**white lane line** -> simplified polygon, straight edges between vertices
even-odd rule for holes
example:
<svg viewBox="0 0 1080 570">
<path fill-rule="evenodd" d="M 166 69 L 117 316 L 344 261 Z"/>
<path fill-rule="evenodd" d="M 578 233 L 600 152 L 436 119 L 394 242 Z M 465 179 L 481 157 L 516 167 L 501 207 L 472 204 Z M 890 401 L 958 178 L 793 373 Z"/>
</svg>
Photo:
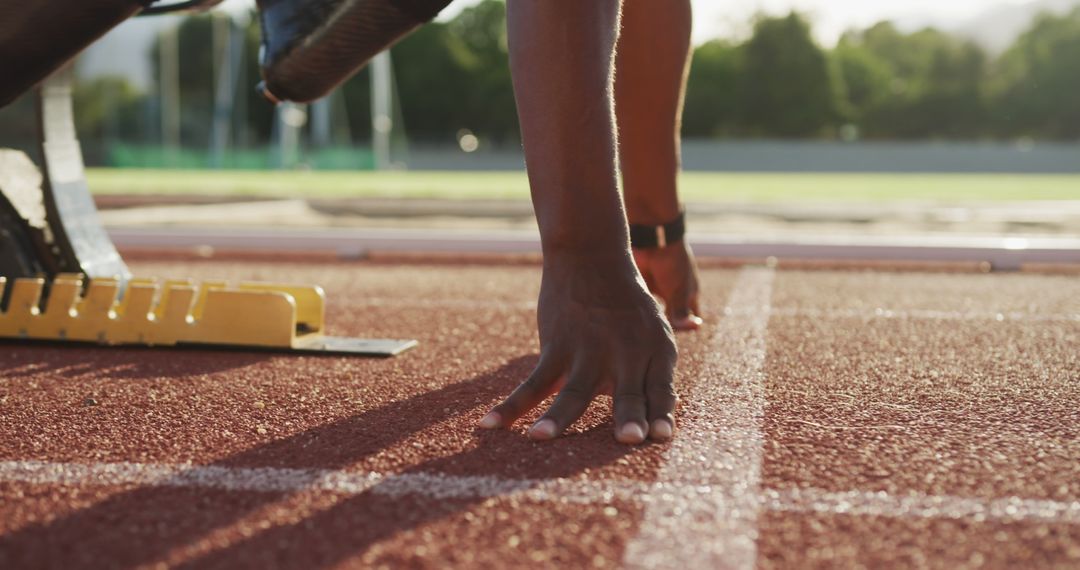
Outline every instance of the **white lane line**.
<svg viewBox="0 0 1080 570">
<path fill-rule="evenodd" d="M 876 308 L 872 310 L 862 309 L 821 309 L 799 308 L 774 308 L 772 314 L 776 316 L 787 316 L 835 319 L 846 319 L 851 318 L 867 320 L 876 319 L 967 321 L 1026 322 L 1080 322 L 1080 314 L 1070 313 L 1051 314 L 1014 311 L 1006 312 L 978 311 L 949 311 L 918 309 L 898 309 Z"/>
<path fill-rule="evenodd" d="M 1066 502 L 1009 497 L 990 500 L 949 496 L 930 496 L 919 494 L 892 495 L 882 492 L 851 491 L 847 492 L 826 492 L 814 489 L 792 489 L 784 491 L 768 491 L 763 494 L 764 505 L 768 510 L 786 512 L 836 514 L 858 516 L 879 516 L 892 518 L 943 519 L 971 520 L 977 522 L 993 520 L 1039 523 L 1080 524 L 1080 501 Z"/>
<path fill-rule="evenodd" d="M 438 499 L 481 499 L 505 497 L 542 502 L 606 505 L 616 500 L 649 506 L 667 501 L 666 494 L 707 499 L 714 492 L 711 486 L 607 480 L 562 479 L 528 480 L 475 476 L 457 476 L 435 473 L 389 474 L 308 469 L 245 468 L 183 464 L 115 463 L 72 463 L 37 461 L 0 461 L 0 482 L 16 482 L 40 485 L 172 487 L 192 489 L 212 489 L 236 492 L 291 493 L 321 491 L 349 496 L 370 492 L 390 497 L 420 496 Z M 765 490 L 760 493 L 761 508 L 768 511 L 880 517 L 903 519 L 956 519 L 978 521 L 993 520 L 1080 525 L 1080 501 L 1067 502 L 1010 497 L 991 499 L 859 491 L 833 492 L 811 489 Z"/>
<path fill-rule="evenodd" d="M 588 481 L 565 479 L 511 479 L 492 476 L 457 476 L 428 472 L 391 474 L 310 469 L 268 468 L 248 468 L 186 464 L 100 463 L 87 464 L 34 461 L 2 461 L 0 465 L 0 481 L 38 484 L 85 485 L 202 488 L 241 492 L 288 493 L 323 491 L 347 495 L 356 495 L 368 492 L 395 497 L 416 495 L 439 499 L 468 499 L 510 496 L 543 502 L 599 503 L 617 499 L 631 502 L 649 490 L 651 484 L 628 481 Z"/>
<path fill-rule="evenodd" d="M 674 569 L 709 568 L 754 569 L 757 560 L 758 516 L 761 502 L 759 491 L 763 450 L 764 381 L 763 368 L 766 355 L 766 337 L 775 272 L 768 268 L 745 268 L 739 273 L 727 304 L 733 311 L 716 324 L 701 379 L 685 393 L 679 413 L 679 432 L 668 450 L 637 537 L 628 545 L 622 562 L 627 568 Z"/>
</svg>

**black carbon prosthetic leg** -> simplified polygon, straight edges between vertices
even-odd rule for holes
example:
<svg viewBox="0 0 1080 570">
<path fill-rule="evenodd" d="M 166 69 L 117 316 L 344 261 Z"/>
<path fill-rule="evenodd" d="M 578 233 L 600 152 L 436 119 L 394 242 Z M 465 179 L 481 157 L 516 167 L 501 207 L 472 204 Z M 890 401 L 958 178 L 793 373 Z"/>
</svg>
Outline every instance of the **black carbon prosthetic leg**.
<svg viewBox="0 0 1080 570">
<path fill-rule="evenodd" d="M 437 15 L 451 0 L 258 0 L 262 30 L 261 66 L 264 80 L 259 89 L 273 102 L 285 101 L 308 102 L 324 96 L 361 69 L 373 57 Z"/>
</svg>

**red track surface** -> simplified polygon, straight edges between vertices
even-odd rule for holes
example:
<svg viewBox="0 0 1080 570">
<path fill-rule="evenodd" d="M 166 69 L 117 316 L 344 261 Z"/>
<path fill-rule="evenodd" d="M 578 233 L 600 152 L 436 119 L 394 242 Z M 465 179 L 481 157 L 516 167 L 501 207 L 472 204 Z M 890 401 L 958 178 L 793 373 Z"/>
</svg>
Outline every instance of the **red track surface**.
<svg viewBox="0 0 1080 570">
<path fill-rule="evenodd" d="M 534 309 L 539 270 L 533 266 L 142 262 L 135 267 L 141 275 L 317 282 L 328 291 L 332 334 L 419 338 L 421 347 L 392 360 L 370 360 L 194 350 L 179 351 L 0 344 L 0 568 L 181 566 L 192 567 L 380 567 L 634 566 L 642 550 L 674 563 L 711 560 L 732 567 L 1080 567 L 1080 278 L 1067 276 L 708 269 L 703 276 L 710 327 L 681 337 L 680 391 L 685 395 L 720 393 L 720 402 L 685 402 L 675 443 L 628 448 L 612 442 L 608 402 L 600 402 L 563 440 L 537 445 L 524 438 L 525 420 L 513 432 L 478 432 L 472 427 L 487 409 L 525 377 L 535 360 Z M 668 522 L 685 529 L 675 538 L 663 534 Z M 769 290 L 746 290 L 749 282 L 770 284 Z"/>
</svg>

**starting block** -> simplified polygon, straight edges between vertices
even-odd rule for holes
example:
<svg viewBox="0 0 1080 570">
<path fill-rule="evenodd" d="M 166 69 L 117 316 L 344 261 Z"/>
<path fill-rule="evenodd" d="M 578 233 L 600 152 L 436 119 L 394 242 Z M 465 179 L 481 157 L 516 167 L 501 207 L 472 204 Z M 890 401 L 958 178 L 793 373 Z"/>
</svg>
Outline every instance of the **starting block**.
<svg viewBox="0 0 1080 570">
<path fill-rule="evenodd" d="M 232 288 L 223 282 L 164 281 L 134 278 L 129 281 L 121 298 L 121 282 L 116 279 L 95 279 L 86 285 L 81 275 L 62 274 L 51 282 L 50 292 L 42 310 L 42 296 L 46 282 L 41 278 L 21 278 L 8 285 L 5 278 L 0 277 L 0 288 L 10 287 L 8 309 L 0 314 L 0 337 L 29 340 L 87 342 L 106 345 L 167 347 L 180 345 L 229 347 L 236 346 L 290 352 L 379 356 L 393 356 L 415 346 L 417 341 L 355 339 L 324 336 L 325 297 L 321 287 L 244 282 Z"/>
<path fill-rule="evenodd" d="M 22 153 L 0 150 L 0 339 L 93 343 L 115 346 L 206 346 L 324 354 L 392 357 L 418 344 L 413 340 L 343 338 L 325 335 L 325 294 L 319 286 L 264 283 L 242 283 L 232 286 L 224 282 L 162 281 L 133 277 L 102 225 L 85 180 L 81 149 L 75 134 L 69 70 L 63 70 L 46 80 L 39 90 L 39 114 L 42 136 L 40 152 L 45 166 L 41 173 Z"/>
</svg>

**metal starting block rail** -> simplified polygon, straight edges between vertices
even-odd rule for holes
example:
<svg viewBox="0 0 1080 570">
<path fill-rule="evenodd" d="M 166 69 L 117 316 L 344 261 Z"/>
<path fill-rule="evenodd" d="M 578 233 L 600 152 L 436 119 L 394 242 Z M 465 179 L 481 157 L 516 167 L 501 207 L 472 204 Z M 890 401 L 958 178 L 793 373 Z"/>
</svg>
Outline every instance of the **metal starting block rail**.
<svg viewBox="0 0 1080 570">
<path fill-rule="evenodd" d="M 81 149 L 75 133 L 70 70 L 62 70 L 45 81 L 39 89 L 39 114 L 42 136 L 40 151 L 44 167 L 41 171 L 22 153 L 0 149 L 0 339 L 93 343 L 120 346 L 207 346 L 306 353 L 392 357 L 417 345 L 415 340 L 342 338 L 325 335 L 325 294 L 319 286 L 246 283 L 230 286 L 226 282 L 163 281 L 133 278 L 102 225 L 85 180 Z"/>
</svg>

